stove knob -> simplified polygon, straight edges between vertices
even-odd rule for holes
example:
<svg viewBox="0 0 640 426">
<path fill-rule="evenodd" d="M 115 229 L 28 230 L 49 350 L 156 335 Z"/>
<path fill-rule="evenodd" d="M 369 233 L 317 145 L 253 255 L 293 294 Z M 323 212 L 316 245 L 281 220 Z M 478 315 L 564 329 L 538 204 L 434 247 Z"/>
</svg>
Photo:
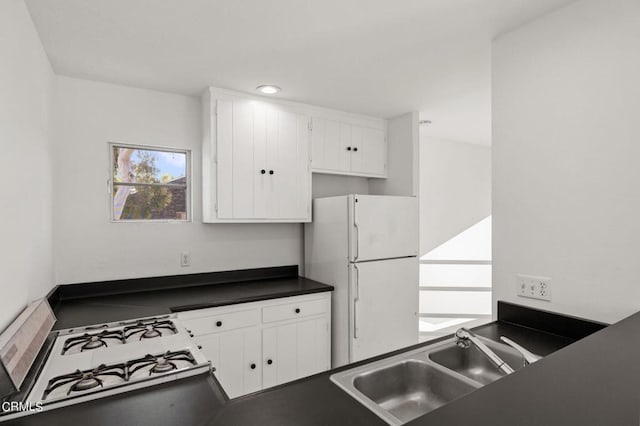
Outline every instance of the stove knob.
<svg viewBox="0 0 640 426">
<path fill-rule="evenodd" d="M 216 324 L 217 327 L 221 327 L 222 325 L 222 321 L 217 321 Z"/>
<path fill-rule="evenodd" d="M 253 362 L 250 366 L 250 367 L 252 370 L 256 368 L 256 364 L 254 363 Z"/>
</svg>

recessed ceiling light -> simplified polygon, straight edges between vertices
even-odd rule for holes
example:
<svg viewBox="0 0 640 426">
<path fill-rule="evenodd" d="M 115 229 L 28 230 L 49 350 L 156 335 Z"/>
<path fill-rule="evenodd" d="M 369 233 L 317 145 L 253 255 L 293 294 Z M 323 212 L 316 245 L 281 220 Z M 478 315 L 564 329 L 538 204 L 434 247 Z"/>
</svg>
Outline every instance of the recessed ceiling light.
<svg viewBox="0 0 640 426">
<path fill-rule="evenodd" d="M 277 93 L 281 91 L 281 88 L 277 86 L 273 85 L 261 85 L 256 88 L 256 90 L 257 90 L 264 94 L 273 94 Z"/>
</svg>

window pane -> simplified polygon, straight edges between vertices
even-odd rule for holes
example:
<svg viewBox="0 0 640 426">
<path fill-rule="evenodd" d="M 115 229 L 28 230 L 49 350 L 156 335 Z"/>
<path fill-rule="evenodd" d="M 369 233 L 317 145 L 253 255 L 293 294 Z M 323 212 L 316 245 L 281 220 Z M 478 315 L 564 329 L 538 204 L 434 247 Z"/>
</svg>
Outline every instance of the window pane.
<svg viewBox="0 0 640 426">
<path fill-rule="evenodd" d="M 186 188 L 179 188 L 160 186 L 120 185 L 115 184 L 113 197 L 114 219 L 119 220 L 187 220 L 187 192 Z"/>
<path fill-rule="evenodd" d="M 113 178 L 114 182 L 143 183 L 177 183 L 181 179 L 183 184 L 186 176 L 186 153 L 182 152 L 174 152 L 151 150 L 129 147 L 123 147 L 113 146 Z"/>
</svg>

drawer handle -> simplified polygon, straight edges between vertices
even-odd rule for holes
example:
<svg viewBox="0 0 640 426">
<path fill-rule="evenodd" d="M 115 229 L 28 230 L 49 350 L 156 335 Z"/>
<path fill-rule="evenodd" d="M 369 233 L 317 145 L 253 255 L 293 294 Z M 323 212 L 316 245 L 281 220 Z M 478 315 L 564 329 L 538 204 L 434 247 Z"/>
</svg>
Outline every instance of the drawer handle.
<svg viewBox="0 0 640 426">
<path fill-rule="evenodd" d="M 198 349 L 202 349 L 202 346 L 201 345 L 197 345 L 197 346 Z"/>
<path fill-rule="evenodd" d="M 269 360 L 268 358 L 267 363 L 269 365 L 273 364 L 273 362 L 270 358 Z"/>
<path fill-rule="evenodd" d="M 353 149 L 350 147 L 345 148 L 348 150 L 346 151 L 350 151 Z"/>
<path fill-rule="evenodd" d="M 222 321 L 217 321 L 216 324 L 217 327 L 221 327 L 222 325 Z"/>
<path fill-rule="evenodd" d="M 260 173 L 263 174 L 267 173 L 266 172 L 266 170 L 265 169 L 261 169 Z"/>
<path fill-rule="evenodd" d="M 272 171 L 271 169 L 269 172 L 270 175 L 273 175 L 274 173 L 273 169 Z"/>
<path fill-rule="evenodd" d="M 300 308 L 296 308 L 295 311 L 296 314 L 299 314 L 301 312 Z"/>
<path fill-rule="evenodd" d="M 250 367 L 252 370 L 256 368 L 256 364 L 254 363 L 253 362 L 250 366 Z"/>
<path fill-rule="evenodd" d="M 358 151 L 358 149 L 359 148 L 355 147 L 353 149 L 354 153 L 356 151 Z"/>
</svg>

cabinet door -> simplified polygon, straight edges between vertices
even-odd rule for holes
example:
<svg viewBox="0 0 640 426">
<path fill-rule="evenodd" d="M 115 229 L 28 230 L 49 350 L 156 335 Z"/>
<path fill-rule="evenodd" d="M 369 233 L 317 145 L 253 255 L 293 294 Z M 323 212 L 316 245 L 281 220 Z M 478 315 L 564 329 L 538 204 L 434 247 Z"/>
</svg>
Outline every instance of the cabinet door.
<svg viewBox="0 0 640 426">
<path fill-rule="evenodd" d="M 262 369 L 260 361 L 261 349 L 261 337 L 258 328 L 213 335 L 198 336 L 195 340 L 206 357 L 212 362 L 212 366 L 216 368 L 215 375 L 227 394 L 231 398 L 262 389 Z"/>
<path fill-rule="evenodd" d="M 263 387 L 269 387 L 284 383 L 303 377 L 327 370 L 330 365 L 329 324 L 326 317 L 314 319 L 263 329 Z"/>
<path fill-rule="evenodd" d="M 278 212 L 276 218 L 283 219 L 304 219 L 309 216 L 310 204 L 310 181 L 311 177 L 309 151 L 309 117 L 282 110 L 273 109 L 268 112 L 267 119 L 267 140 L 269 163 L 268 177 L 272 182 L 274 189 L 273 196 L 277 200 Z"/>
<path fill-rule="evenodd" d="M 384 131 L 382 130 L 358 126 L 352 126 L 351 141 L 352 141 L 351 170 L 354 173 L 359 173 L 369 175 L 383 175 L 386 173 L 385 166 L 387 153 L 386 152 L 386 143 Z"/>
<path fill-rule="evenodd" d="M 278 203 L 274 179 L 270 173 L 275 163 L 277 151 L 269 145 L 273 139 L 273 135 L 268 132 L 273 132 L 273 125 L 268 125 L 273 119 L 274 112 L 265 105 L 256 103 L 254 107 L 254 159 L 257 168 L 254 174 L 254 213 L 256 218 L 276 218 L 278 215 Z"/>
<path fill-rule="evenodd" d="M 254 135 L 254 104 L 245 100 L 217 100 L 217 154 L 218 174 L 217 179 L 218 201 L 218 217 L 223 218 L 254 218 L 254 179 L 259 170 L 254 157 L 255 144 Z"/>
<path fill-rule="evenodd" d="M 366 174 L 386 175 L 386 169 L 387 147 L 385 136 L 385 132 L 383 130 L 365 127 L 362 132 L 363 134 L 362 149 L 357 152 L 365 157 L 365 164 Z"/>
<path fill-rule="evenodd" d="M 347 124 L 332 120 L 321 118 L 313 118 L 312 133 L 312 167 L 317 170 L 337 172 L 350 172 L 350 152 L 348 149 L 351 143 L 351 126 Z"/>
</svg>

